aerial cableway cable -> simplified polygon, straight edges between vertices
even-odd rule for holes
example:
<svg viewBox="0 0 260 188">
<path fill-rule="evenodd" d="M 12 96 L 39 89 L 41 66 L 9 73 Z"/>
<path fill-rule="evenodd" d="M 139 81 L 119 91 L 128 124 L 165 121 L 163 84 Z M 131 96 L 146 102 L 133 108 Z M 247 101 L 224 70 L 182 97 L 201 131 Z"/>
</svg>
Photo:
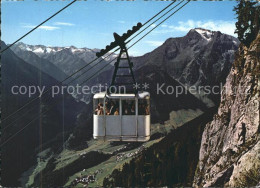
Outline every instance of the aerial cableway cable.
<svg viewBox="0 0 260 188">
<path fill-rule="evenodd" d="M 106 67 L 117 58 L 117 57 L 115 58 L 107 64 L 100 69 L 90 77 L 86 80 L 79 85 L 82 85 L 83 84 L 92 78 Z M 189 1 L 186 3 L 180 8 L 165 19 L 157 25 L 157 27 L 172 16 L 178 11 L 186 5 Z M 26 127 L 31 123 L 37 119 L 42 115 L 44 114 L 57 104 L 56 102 L 55 104 L 51 106 L 52 107 L 41 114 L 36 118 L 35 118 L 26 125 Z M 154 28 L 151 30 L 142 37 L 141 38 L 141 39 L 140 39 L 128 48 L 129 49 L 133 46 L 138 42 L 147 35 L 153 30 L 156 28 Z M 7 141 L 8 143 L 9 138 L 6 142 L 4 142 L 1 146 L 5 144 Z M 18 131 L 17 134 L 20 132 L 22 131 Z M 10 140 L 12 137 L 14 136 L 10 137 Z M 24 128 L 23 129 L 24 131 Z"/>
<path fill-rule="evenodd" d="M 167 6 L 151 18 L 142 25 L 142 27 L 143 27 L 159 15 L 168 8 L 176 2 L 176 0 L 175 0 Z M 96 66 L 97 64 L 103 61 L 103 59 L 99 61 L 96 64 L 96 65 L 95 65 L 89 69 L 86 70 L 78 76 L 76 77 L 67 84 L 74 82 L 73 81 L 77 79 L 90 70 Z M 157 21 L 158 21 L 158 18 L 155 22 L 151 22 L 153 23 L 148 25 L 150 26 L 148 26 L 139 33 L 134 37 L 131 39 L 129 40 L 131 40 L 136 37 L 142 32 L 148 28 L 154 23 Z M 116 48 L 113 52 L 108 55 L 109 56 L 104 57 L 104 60 L 109 57 L 113 54 L 119 50 L 120 50 L 120 48 Z M 176 6 L 172 8 L 164 14 L 159 19 L 166 15 L 166 14 L 172 10 L 177 6 L 179 5 L 180 4 L 176 5 Z M 114 61 L 116 59 L 115 57 Z"/>
<path fill-rule="evenodd" d="M 114 53 L 120 49 L 121 48 L 117 48 L 111 53 L 110 54 L 99 61 L 93 66 L 88 69 L 72 80 L 68 83 L 66 83 L 67 85 L 71 83 L 75 80 L 82 76 L 84 74 L 89 71 L 101 62 L 103 61 Z M 96 58 L 84 66 L 62 81 L 60 82 L 62 83 L 67 80 L 74 75 L 82 70 L 86 67 L 94 62 L 99 58 Z M 146 22 L 142 25 L 142 27 L 147 24 L 161 13 L 176 2 L 177 1 L 174 1 L 171 3 Z M 26 114 L 25 112 L 23 115 L 16 119 L 12 122 L 5 126 L 4 126 L 3 130 L 7 129 L 10 126 L 21 118 L 25 116 Z M 27 106 L 39 98 L 38 96 L 37 98 L 36 98 L 24 105 L 16 111 L 16 112 L 20 111 Z M 147 27 L 134 37 L 134 38 L 136 37 L 142 32 L 148 28 L 151 24 Z M 115 57 L 111 62 L 107 64 L 108 65 L 100 69 L 102 70 L 109 65 L 112 61 L 116 59 Z M 43 95 L 47 93 L 51 89 L 44 91 Z M 3 121 L 7 119 L 13 114 L 10 114 L 10 115 L 3 120 Z M 175 7 L 170 9 L 170 11 L 176 7 L 175 5 Z M 91 76 L 91 78 L 94 77 L 95 74 Z M 157 19 L 156 21 L 152 23 L 152 24 L 159 20 Z M 159 18 L 159 19 L 165 15 L 164 13 L 164 15 Z M 31 111 L 32 111 L 32 109 L 28 110 Z M 169 12 L 168 10 L 166 14 Z M 14 111 L 13 115 L 15 113 Z"/>
<path fill-rule="evenodd" d="M 160 14 L 165 10 L 176 2 L 176 0 L 172 0 L 174 1 L 171 3 L 159 12 L 147 21 L 141 26 L 143 26 L 147 24 L 156 17 Z"/>
<path fill-rule="evenodd" d="M 35 98 L 25 104 L 10 114 L 2 120 L 2 122 L 6 121 L 8 119 L 12 116 L 17 113 L 23 109 L 27 106 L 29 105 L 38 99 L 42 98 L 40 97 L 35 97 Z M 75 75 L 89 65 L 94 62 L 98 59 L 100 58 L 96 58 L 90 62 L 89 63 L 85 65 L 81 68 L 73 73 L 69 76 L 63 80 L 58 83 L 60 84 L 64 84 L 64 82 L 68 80 L 70 78 Z M 49 92 L 50 90 L 51 92 L 51 86 L 50 88 L 43 92 L 42 96 Z M 102 60 L 103 62 L 103 59 Z"/>
<path fill-rule="evenodd" d="M 127 48 L 127 50 L 131 48 L 137 43 L 150 33 L 164 22 L 176 13 L 186 5 L 190 2 L 190 0 L 188 1 L 175 11 L 166 18 L 153 28 L 144 35 L 130 46 L 130 47 Z M 102 70 L 110 64 L 109 62 L 107 65 L 103 66 L 100 70 Z M 89 79 L 88 77 L 88 79 L 84 81 L 79 85 L 81 85 L 88 81 Z M 96 76 L 96 73 L 94 74 L 89 78 L 92 78 L 95 74 Z M 114 58 L 111 62 L 115 60 L 117 58 Z M 181 3 L 182 3 L 185 1 L 183 0 Z M 178 6 L 180 4 L 179 2 Z"/>
<path fill-rule="evenodd" d="M 30 109 L 28 110 L 20 116 L 13 121 L 3 127 L 1 127 L 2 131 L 2 132 L 8 128 L 20 119 L 24 117 L 29 114 L 29 113 L 34 111 L 35 109 L 35 107 L 37 107 L 38 109 L 38 103 L 36 104 L 37 106 L 35 106 L 34 106 Z M 51 101 L 52 97 L 48 96 L 50 97 L 45 99 L 46 100 L 45 103 L 49 103 Z"/>
<path fill-rule="evenodd" d="M 15 42 L 5 49 L 3 51 L 7 50 L 9 48 L 17 42 L 36 29 L 40 26 L 45 23 L 49 20 L 55 16 L 63 10 L 68 7 L 73 3 L 76 1 L 77 0 L 75 0 L 53 15 L 43 22 L 19 39 L 15 41 Z M 19 112 L 29 105 L 41 97 L 35 97 L 35 98 L 31 100 L 13 112 L 3 119 L 2 118 L 1 123 L 5 121 L 15 114 Z M 64 82 L 78 73 L 85 68 L 93 63 L 100 58 L 98 57 L 96 58 L 85 65 L 78 70 L 73 73 L 63 80 L 58 83 L 63 84 L 64 84 Z M 145 25 L 160 14 L 165 10 L 175 3 L 175 1 L 174 1 L 171 3 L 146 22 L 142 25 L 144 26 Z M 99 63 L 110 56 L 114 53 L 120 49 L 121 48 L 117 48 L 111 53 L 103 59 L 98 62 Z M 75 78 L 70 82 L 68 84 L 77 79 L 94 67 L 89 68 L 91 69 L 85 71 L 80 75 Z M 52 88 L 48 88 L 42 95 L 42 96 L 49 92 L 51 89 Z"/>
<path fill-rule="evenodd" d="M 167 14 L 174 9 L 184 1 L 185 0 L 182 1 L 173 7 L 161 16 L 151 23 L 146 27 L 139 32 L 125 43 L 128 44 L 130 42 L 139 35 L 143 32 L 148 28 L 154 24 L 163 17 Z M 175 0 L 173 3 L 176 2 Z M 144 23 L 143 27 L 145 25 Z"/>
<path fill-rule="evenodd" d="M 4 49 L 0 51 L 1 54 L 8 49 L 18 42 L 25 37 L 41 26 L 57 15 L 64 10 L 70 6 L 78 0 L 73 0 L 73 1 L 64 7 L 48 18 L 39 24 L 28 32 L 18 39 L 11 44 L 9 45 Z"/>
<path fill-rule="evenodd" d="M 160 25 L 172 16 L 186 5 L 191 1 L 189 0 L 187 2 L 171 14 L 163 20 L 157 25 L 154 27 L 148 32 L 135 42 L 131 45 L 128 49 L 135 45 L 137 43 L 150 33 Z M 185 0 L 181 1 L 183 2 Z"/>
<path fill-rule="evenodd" d="M 41 116 L 49 111 L 55 106 L 57 105 L 59 101 L 57 101 L 53 104 L 52 104 L 50 108 L 45 111 L 41 113 L 35 118 L 33 119 L 29 122 L 21 129 L 14 134 L 1 144 L 0 147 L 1 147 L 11 140 L 13 138 L 18 134 L 24 130 L 27 127 L 34 121 L 41 117 Z M 130 49 L 132 47 L 146 36 L 150 33 L 161 24 L 164 22 L 176 13 L 186 5 L 190 2 L 190 0 L 187 2 L 174 12 L 171 14 L 157 25 L 157 26 L 153 28 L 144 35 L 134 43 L 127 49 Z M 104 66 L 91 76 L 80 84 L 81 85 L 87 82 L 88 81 L 100 72 L 112 62 L 117 58 L 117 57 L 113 59 L 110 62 Z"/>
<path fill-rule="evenodd" d="M 187 4 L 189 3 L 189 1 L 186 3 L 170 15 L 165 19 L 162 21 L 152 29 L 139 39 L 129 47 L 126 49 L 129 49 L 135 45 L 135 44 L 141 40 L 156 28 L 172 16 Z M 128 43 L 139 35 L 145 30 L 151 26 L 153 24 L 164 16 L 179 5 L 184 2 L 184 0 L 182 1 L 175 6 L 158 19 L 156 21 L 149 25 L 144 29 L 140 32 L 127 42 Z M 88 80 L 92 78 L 97 74 L 93 74 L 91 77 L 84 81 L 80 84 L 78 85 L 82 85 L 88 81 Z M 100 70 L 102 70 L 107 67 L 110 63 L 106 64 L 108 65 L 103 66 Z M 115 57 L 111 62 L 117 59 Z M 80 77 L 82 74 L 79 76 Z M 119 50 L 118 48 L 117 50 Z"/>
<path fill-rule="evenodd" d="M 184 0 L 182 1 L 172 8 L 165 13 L 142 30 L 136 35 L 132 38 L 126 42 L 126 44 L 133 40 L 135 38 L 139 35 L 144 31 L 147 29 L 153 24 L 159 20 L 175 8 L 184 1 Z M 152 20 L 165 10 L 176 2 L 176 0 L 175 0 L 162 10 L 142 25 L 142 27 L 149 23 Z M 68 84 L 73 82 L 73 81 L 77 79 L 87 72 L 93 68 L 99 63 L 103 61 L 103 59 L 102 59 L 89 69 L 86 70 L 79 75 L 68 83 Z M 121 49 L 119 48 L 115 49 L 114 51 L 104 58 L 104 60 L 119 50 Z M 116 59 L 115 57 L 114 60 Z"/>
<path fill-rule="evenodd" d="M 116 51 L 120 49 L 119 48 L 115 50 L 114 51 L 114 52 L 113 52 L 107 56 L 103 59 L 101 60 L 89 69 L 84 72 L 76 78 L 69 82 L 68 84 L 75 80 L 93 68 L 97 65 L 102 61 L 113 54 Z M 113 60 L 108 63 L 108 64 L 101 68 L 98 72 L 94 74 L 86 80 L 79 85 L 82 85 L 83 84 L 92 78 L 99 72 L 105 68 L 112 62 L 117 58 L 114 58 Z M 14 124 L 12 123 L 8 124 L 5 128 L 4 126 L 4 129 L 8 128 L 11 124 Z M 94 61 L 95 60 L 91 61 L 88 65 L 94 62 Z M 162 10 L 164 10 L 170 6 L 168 5 L 167 7 Z M 20 119 L 20 117 L 14 121 L 15 122 L 19 119 Z M 76 72 L 78 72 L 83 69 L 81 67 L 81 69 Z M 148 23 L 148 21 L 144 24 L 144 25 Z M 145 28 L 145 29 L 149 28 L 149 26 Z M 139 33 L 137 34 L 139 35 L 141 34 L 141 32 Z M 44 93 L 46 93 L 50 90 L 48 90 Z M 162 22 L 157 25 L 159 26 Z M 133 46 L 132 44 L 132 46 L 127 49 L 129 49 Z M 174 2 L 170 4 L 171 6 Z M 175 5 L 174 9 L 176 7 Z M 155 17 L 154 15 L 153 19 Z M 163 16 L 159 17 L 162 18 L 162 17 Z M 150 18 L 149 22 L 151 20 Z M 159 19 L 155 20 L 158 21 L 158 20 Z M 164 19 L 163 23 L 165 21 Z M 136 34 L 135 38 L 137 36 Z M 67 79 L 68 78 L 64 79 L 67 80 Z M 177 5 L 178 6 L 180 3 Z M 177 12 L 179 9 L 176 11 Z M 169 11 L 166 13 L 167 14 Z M 144 30 L 141 31 L 143 32 Z M 160 12 L 162 12 L 161 10 Z M 153 23 L 155 23 L 154 21 Z M 74 72 L 73 74 L 75 74 Z M 22 115 L 21 117 L 23 117 Z"/>
</svg>

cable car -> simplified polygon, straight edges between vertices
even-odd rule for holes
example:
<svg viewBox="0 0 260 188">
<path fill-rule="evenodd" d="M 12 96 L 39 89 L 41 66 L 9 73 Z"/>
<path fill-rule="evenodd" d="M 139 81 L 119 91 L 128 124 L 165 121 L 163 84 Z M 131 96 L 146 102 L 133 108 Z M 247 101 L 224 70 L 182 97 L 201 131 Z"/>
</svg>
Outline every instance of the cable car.
<svg viewBox="0 0 260 188">
<path fill-rule="evenodd" d="M 106 94 L 106 92 L 102 93 L 98 93 L 94 95 L 93 103 L 94 105 L 94 113 L 93 117 L 94 125 L 94 129 L 93 133 L 94 139 L 101 139 L 111 141 L 133 141 L 142 142 L 150 140 L 150 94 L 147 92 L 140 92 L 137 94 Z"/>
<path fill-rule="evenodd" d="M 115 67 L 111 83 L 109 88 L 107 91 L 95 94 L 93 98 L 94 113 L 93 114 L 93 135 L 94 139 L 101 139 L 111 141 L 123 141 L 144 142 L 150 140 L 150 94 L 147 92 L 141 91 L 143 92 L 138 91 L 138 87 L 128 88 L 125 93 L 117 92 L 111 92 L 112 86 L 115 90 L 122 86 L 137 86 L 132 69 L 133 64 L 130 60 L 127 50 L 125 40 L 143 26 L 139 23 L 120 37 L 117 33 L 114 33 L 115 41 L 99 52 L 95 53 L 97 57 L 101 57 L 112 49 L 118 46 L 120 47 L 120 52 L 115 63 Z M 123 65 L 119 66 L 121 60 L 126 61 Z M 123 69 L 120 74 L 120 69 Z"/>
</svg>

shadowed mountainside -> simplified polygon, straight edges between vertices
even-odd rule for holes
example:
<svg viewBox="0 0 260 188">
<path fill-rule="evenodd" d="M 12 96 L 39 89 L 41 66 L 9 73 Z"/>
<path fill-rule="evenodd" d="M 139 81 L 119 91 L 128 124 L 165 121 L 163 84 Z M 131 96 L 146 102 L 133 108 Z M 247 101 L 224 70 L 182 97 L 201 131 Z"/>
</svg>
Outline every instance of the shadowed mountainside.
<svg viewBox="0 0 260 188">
<path fill-rule="evenodd" d="M 18 58 L 10 49 L 1 54 L 2 72 L 2 88 L 1 95 L 2 99 L 1 106 L 2 110 L 1 114 L 2 122 L 1 126 L 2 130 L 1 141 L 1 185 L 9 187 L 21 186 L 18 180 L 23 172 L 36 163 L 36 154 L 38 153 L 47 147 L 51 147 L 55 150 L 62 145 L 62 140 L 66 139 L 74 127 L 77 116 L 85 107 L 84 103 L 76 102 L 70 95 L 58 96 L 52 98 L 49 93 L 40 99 L 36 100 L 18 111 L 17 113 L 13 114 L 19 108 L 39 95 L 39 93 L 35 94 L 30 98 L 26 95 L 15 95 L 11 92 L 12 86 L 24 86 L 28 88 L 30 86 L 44 86 L 48 88 L 53 85 L 59 85 L 58 81 L 31 65 Z M 1 49 L 5 48 L 7 46 L 1 41 Z M 44 112 L 41 117 L 38 115 L 42 112 Z"/>
</svg>

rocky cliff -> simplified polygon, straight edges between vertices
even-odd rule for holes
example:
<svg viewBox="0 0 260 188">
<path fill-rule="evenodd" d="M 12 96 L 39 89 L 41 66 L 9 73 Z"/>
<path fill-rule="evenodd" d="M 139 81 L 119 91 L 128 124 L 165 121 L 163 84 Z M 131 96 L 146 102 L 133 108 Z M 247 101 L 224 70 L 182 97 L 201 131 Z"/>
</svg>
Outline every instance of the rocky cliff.
<svg viewBox="0 0 260 188">
<path fill-rule="evenodd" d="M 218 31 L 212 31 L 200 28 L 192 29 L 183 37 L 173 38 L 167 39 L 164 44 L 153 51 L 143 56 L 134 58 L 135 68 L 137 69 L 144 64 L 154 64 L 157 66 L 161 67 L 171 76 L 182 83 L 190 86 L 193 85 L 197 86 L 214 85 L 224 81 L 230 70 L 232 63 L 234 60 L 234 55 L 238 47 L 239 43 L 238 39 L 229 35 L 224 34 Z"/>
<path fill-rule="evenodd" d="M 221 98 L 221 102 L 217 113 L 214 117 L 212 122 L 208 123 L 205 128 L 203 133 L 200 151 L 199 161 L 196 172 L 193 186 L 205 187 L 216 186 L 229 186 L 233 187 L 244 186 L 256 186 L 260 181 L 260 148 L 259 135 L 260 131 L 259 118 L 259 98 L 260 52 L 260 34 L 248 49 L 241 45 L 238 52 L 230 73 L 227 78 L 225 86 L 222 91 Z"/>
<path fill-rule="evenodd" d="M 216 31 L 212 31 L 200 28 L 196 28 L 190 30 L 184 37 L 172 38 L 167 39 L 164 44 L 154 50 L 153 51 L 142 56 L 133 58 L 134 66 L 136 70 L 141 66 L 154 65 L 164 69 L 169 75 L 182 84 L 188 86 L 194 86 L 198 87 L 203 86 L 211 86 L 211 87 L 225 83 L 225 79 L 230 71 L 234 59 L 234 55 L 238 48 L 239 44 L 239 40 L 232 36 Z M 220 95 L 215 95 L 209 94 L 208 97 L 216 104 L 218 104 L 220 100 Z"/>
</svg>

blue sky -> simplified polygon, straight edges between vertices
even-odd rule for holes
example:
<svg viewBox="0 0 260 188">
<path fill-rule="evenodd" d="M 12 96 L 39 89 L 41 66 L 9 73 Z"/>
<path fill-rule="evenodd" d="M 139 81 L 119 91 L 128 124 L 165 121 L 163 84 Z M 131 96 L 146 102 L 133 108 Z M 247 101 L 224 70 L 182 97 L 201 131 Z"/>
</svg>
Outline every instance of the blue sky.
<svg viewBox="0 0 260 188">
<path fill-rule="evenodd" d="M 128 1 L 112 1 L 90 0 L 84 1 L 83 0 L 75 3 L 35 31 L 21 41 L 28 44 L 41 44 L 49 46 L 70 46 L 94 48 L 103 48 L 113 41 L 113 32 L 117 32 L 118 34 L 122 34 L 139 22 L 145 22 L 171 2 L 167 1 L 146 1 L 142 0 Z M 200 27 L 213 30 L 217 30 L 234 36 L 236 17 L 232 9 L 236 5 L 236 1 L 192 1 L 186 6 L 163 24 L 142 40 L 130 50 L 130 55 L 140 55 L 149 52 L 163 43 L 167 38 L 184 36 L 191 28 Z M 48 1 L 44 0 L 38 0 L 10 1 L 4 0 L 1 2 L 2 22 L 2 40 L 7 43 L 11 43 L 54 13 L 68 4 L 71 0 Z"/>
</svg>

